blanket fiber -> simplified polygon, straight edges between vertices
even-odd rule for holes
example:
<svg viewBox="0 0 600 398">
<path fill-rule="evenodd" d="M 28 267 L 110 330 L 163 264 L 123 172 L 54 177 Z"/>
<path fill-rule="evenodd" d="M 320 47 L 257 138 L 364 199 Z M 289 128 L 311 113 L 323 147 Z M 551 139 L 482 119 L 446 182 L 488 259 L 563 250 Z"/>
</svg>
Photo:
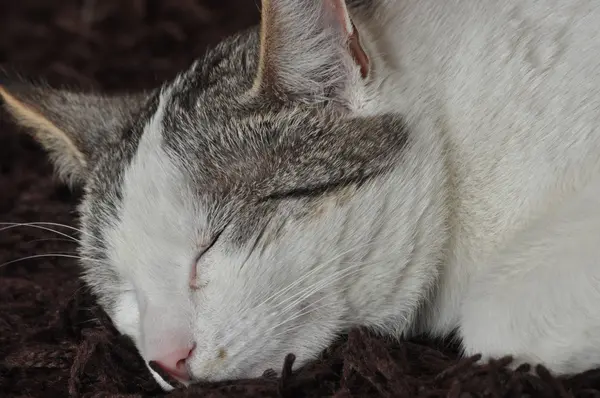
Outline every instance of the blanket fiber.
<svg viewBox="0 0 600 398">
<path fill-rule="evenodd" d="M 165 394 L 153 380 L 129 340 L 119 335 L 77 278 L 79 270 L 75 259 L 51 254 L 73 255 L 75 247 L 73 239 L 43 229 L 22 226 L 0 230 L 0 397 L 123 397 L 146 396 L 195 397 L 466 397 L 600 397 L 600 369 L 558 380 L 541 367 L 507 369 L 509 358 L 486 364 L 476 364 L 477 357 L 460 359 L 454 346 L 448 342 L 435 342 L 424 339 L 396 342 L 372 335 L 363 330 L 354 330 L 327 349 L 319 360 L 294 373 L 290 372 L 293 357 L 282 358 L 283 376 L 279 379 L 270 377 L 199 385 Z M 52 84 L 66 84 L 106 90 L 132 90 L 151 87 L 173 76 L 225 35 L 257 23 L 259 14 L 256 0 L 0 0 L 0 64 L 17 68 L 28 74 L 45 76 Z M 9 122 L 3 113 L 0 122 L 0 221 L 24 223 L 41 221 L 76 226 L 75 209 L 80 193 L 71 191 L 56 181 L 46 155 L 30 137 Z M 64 234 L 74 235 L 70 228 L 45 225 Z M 41 256 L 16 262 L 10 262 L 28 256 Z"/>
</svg>

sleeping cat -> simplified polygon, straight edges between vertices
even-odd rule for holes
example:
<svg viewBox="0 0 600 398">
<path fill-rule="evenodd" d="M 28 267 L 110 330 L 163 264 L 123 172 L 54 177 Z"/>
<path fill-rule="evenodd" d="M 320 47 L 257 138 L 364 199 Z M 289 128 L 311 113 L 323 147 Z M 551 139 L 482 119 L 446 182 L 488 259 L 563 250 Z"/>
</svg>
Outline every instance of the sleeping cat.
<svg viewBox="0 0 600 398">
<path fill-rule="evenodd" d="M 86 190 L 80 207 L 84 277 L 119 330 L 132 338 L 143 357 L 183 384 L 258 376 L 269 368 L 279 368 L 286 353 L 295 353 L 298 367 L 315 357 L 339 334 L 359 324 L 398 338 L 420 333 L 441 337 L 456 331 L 465 354 L 482 353 L 483 360 L 513 354 L 516 363 L 541 363 L 559 375 L 600 366 L 600 3 L 594 0 L 396 0 L 263 0 L 261 26 L 226 39 L 174 79 L 149 92 L 113 95 L 69 91 L 9 79 L 1 83 L 0 92 L 9 113 L 45 146 L 61 178 Z M 165 390 L 171 387 L 152 371 Z"/>
</svg>

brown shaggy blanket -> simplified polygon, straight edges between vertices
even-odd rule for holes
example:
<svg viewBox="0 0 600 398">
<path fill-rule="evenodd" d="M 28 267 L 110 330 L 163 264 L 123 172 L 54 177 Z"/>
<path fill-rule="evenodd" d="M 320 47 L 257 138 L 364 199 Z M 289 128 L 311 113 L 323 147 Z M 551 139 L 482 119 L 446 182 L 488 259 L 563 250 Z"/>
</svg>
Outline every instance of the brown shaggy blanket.
<svg viewBox="0 0 600 398">
<path fill-rule="evenodd" d="M 554 378 L 543 368 L 507 370 L 508 358 L 487 364 L 476 364 L 476 358 L 459 359 L 452 344 L 418 339 L 397 343 L 356 329 L 324 352 L 321 359 L 295 373 L 289 371 L 293 357 L 282 358 L 282 379 L 264 378 L 200 385 L 164 394 L 153 380 L 130 342 L 116 333 L 110 322 L 77 279 L 78 271 L 76 260 L 69 257 L 56 257 L 49 254 L 73 255 L 75 244 L 67 237 L 47 230 L 24 227 L 0 229 L 0 397 L 131 397 L 135 396 L 210 397 L 474 397 L 479 396 L 600 397 L 600 370 L 561 379 Z M 257 22 L 259 0 L 0 0 L 0 64 L 15 66 L 29 74 L 46 76 L 51 82 L 112 90 L 145 88 L 171 77 L 225 35 Z M 50 222 L 76 226 L 74 210 L 80 193 L 70 191 L 55 180 L 45 154 L 34 141 L 3 118 L 0 124 L 0 222 Z M 73 231 L 65 227 L 51 226 L 62 233 L 72 235 Z M 40 256 L 14 262 L 28 256 Z"/>
</svg>

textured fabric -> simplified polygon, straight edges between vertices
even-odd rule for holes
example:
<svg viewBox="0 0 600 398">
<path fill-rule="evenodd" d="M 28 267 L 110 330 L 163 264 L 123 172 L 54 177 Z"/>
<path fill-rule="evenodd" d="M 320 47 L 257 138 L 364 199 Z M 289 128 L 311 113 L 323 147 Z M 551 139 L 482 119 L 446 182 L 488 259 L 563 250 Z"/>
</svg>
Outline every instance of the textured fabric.
<svg viewBox="0 0 600 398">
<path fill-rule="evenodd" d="M 110 90 L 147 88 L 171 77 L 223 36 L 256 22 L 258 17 L 257 0 L 19 0 L 0 2 L 0 63 L 9 63 L 32 75 L 42 74 L 52 82 Z M 0 230 L 0 313 L 0 397 L 112 397 L 164 395 L 153 380 L 130 342 L 117 334 L 106 317 L 77 279 L 78 269 L 74 259 L 66 257 L 41 257 L 5 264 L 22 257 L 55 253 L 74 255 L 75 242 L 64 236 L 29 226 Z M 479 396 L 600 397 L 600 370 L 565 379 L 554 379 L 542 368 L 536 377 L 523 368 L 513 372 L 505 368 L 508 360 L 482 365 L 475 365 L 476 358 L 459 359 L 451 345 L 423 340 L 397 343 L 356 330 L 323 353 L 322 359 L 295 373 L 289 371 L 294 357 L 282 358 L 283 378 L 264 378 L 197 386 L 172 392 L 169 396 L 226 397 L 472 397 Z M 74 212 L 79 193 L 70 191 L 53 179 L 52 170 L 43 151 L 27 136 L 3 119 L 0 124 L 0 222 L 25 222 L 42 221 L 75 226 Z M 47 225 L 65 234 L 76 235 L 68 228 Z"/>
</svg>

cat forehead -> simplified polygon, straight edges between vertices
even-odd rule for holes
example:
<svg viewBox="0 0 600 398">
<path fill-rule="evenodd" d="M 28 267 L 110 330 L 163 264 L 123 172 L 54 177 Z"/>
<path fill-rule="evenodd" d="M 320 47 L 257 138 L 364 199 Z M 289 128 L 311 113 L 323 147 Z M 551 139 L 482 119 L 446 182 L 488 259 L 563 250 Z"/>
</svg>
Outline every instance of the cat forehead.
<svg viewBox="0 0 600 398">
<path fill-rule="evenodd" d="M 88 216 L 95 220 L 88 225 L 93 228 L 97 225 L 104 226 L 104 230 L 97 232 L 103 236 L 108 254 L 114 256 L 109 262 L 115 264 L 147 263 L 159 261 L 166 263 L 173 260 L 178 254 L 193 251 L 219 229 L 233 209 L 248 201 L 250 190 L 246 189 L 249 175 L 256 177 L 259 173 L 250 171 L 252 167 L 260 167 L 242 154 L 251 151 L 252 141 L 241 137 L 235 138 L 235 128 L 224 126 L 216 131 L 210 132 L 209 120 L 201 115 L 186 115 L 180 111 L 178 92 L 181 82 L 176 79 L 174 83 L 165 87 L 156 98 L 154 114 L 143 124 L 134 153 L 127 152 L 128 143 L 124 142 L 120 152 L 128 155 L 112 154 L 102 169 L 103 177 L 97 179 L 95 189 L 96 197 L 92 198 L 94 205 L 88 208 Z M 170 242 L 174 252 L 170 253 L 152 242 Z M 247 217 L 238 218 L 236 224 L 242 224 Z M 110 221 L 97 219 L 109 215 Z M 254 217 L 260 212 L 252 211 Z M 268 178 L 266 173 L 260 177 Z M 254 145 L 256 152 L 259 145 Z"/>
<path fill-rule="evenodd" d="M 223 144 L 235 139 L 237 131 L 234 113 L 239 113 L 238 97 L 241 92 L 251 85 L 255 59 L 251 54 L 257 42 L 257 33 L 251 30 L 248 34 L 241 34 L 225 40 L 186 70 L 153 94 L 131 131 L 123 132 L 120 144 L 107 154 L 102 154 L 89 182 L 92 200 L 104 197 L 104 207 L 116 208 L 122 198 L 123 186 L 144 183 L 142 178 L 124 178 L 136 160 L 154 168 L 155 177 L 160 173 L 169 172 L 190 173 L 198 178 L 202 174 L 210 175 L 211 179 L 205 179 L 205 183 L 226 171 L 217 162 L 231 147 Z M 112 195 L 101 195 L 109 191 Z"/>
<path fill-rule="evenodd" d="M 110 182 L 103 178 L 105 192 L 97 192 L 98 196 L 91 199 L 88 228 L 99 228 L 96 232 L 105 244 L 102 256 L 106 258 L 105 270 L 93 269 L 96 281 L 101 277 L 105 286 L 100 287 L 105 290 L 112 284 L 133 286 L 140 292 L 167 293 L 185 281 L 178 280 L 187 276 L 176 269 L 192 262 L 199 246 L 210 238 L 212 228 L 208 221 L 211 203 L 196 193 L 183 173 L 181 164 L 165 150 L 165 116 L 172 89 L 167 87 L 160 95 L 154 114 L 145 123 L 135 151 L 127 163 L 114 167 L 119 171 L 111 176 Z M 112 214 L 107 214 L 108 209 L 112 209 Z"/>
</svg>

